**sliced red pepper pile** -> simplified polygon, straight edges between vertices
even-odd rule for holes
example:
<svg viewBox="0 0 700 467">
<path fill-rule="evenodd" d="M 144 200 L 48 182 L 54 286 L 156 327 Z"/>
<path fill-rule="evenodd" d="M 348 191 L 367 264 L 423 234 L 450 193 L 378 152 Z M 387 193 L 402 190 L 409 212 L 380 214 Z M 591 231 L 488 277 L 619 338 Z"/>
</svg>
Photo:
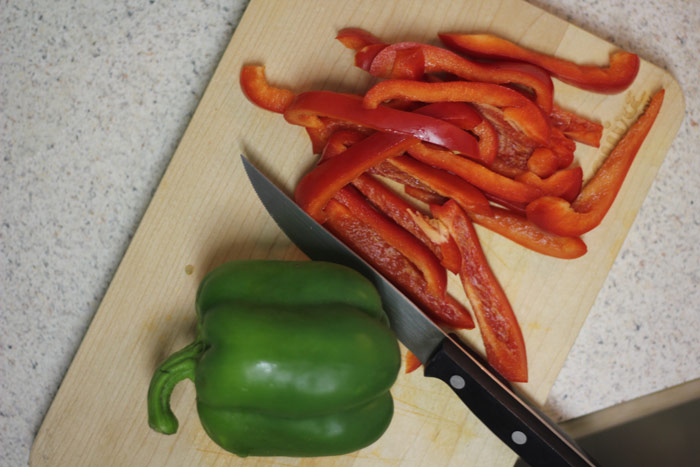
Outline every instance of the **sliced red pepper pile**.
<svg viewBox="0 0 700 467">
<path fill-rule="evenodd" d="M 622 184 L 628 170 L 657 115 L 663 99 L 663 90 L 654 95 L 648 108 L 584 188 L 582 168 L 574 165 L 576 142 L 599 148 L 603 126 L 559 106 L 554 100 L 553 77 L 585 90 L 603 93 L 621 92 L 633 82 L 640 64 L 636 55 L 624 51 L 612 54 L 609 68 L 581 65 L 526 49 L 498 37 L 481 34 L 439 34 L 448 49 L 414 42 L 388 44 L 363 29 L 346 28 L 336 38 L 355 53 L 354 64 L 380 80 L 362 96 L 325 91 L 294 92 L 269 85 L 262 66 L 243 66 L 240 78 L 242 90 L 251 101 L 262 108 L 283 114 L 288 122 L 306 128 L 319 163 L 299 181 L 294 198 L 301 207 L 385 275 L 437 323 L 462 330 L 476 327 L 468 308 L 447 293 L 447 274 L 458 274 L 478 325 L 490 365 L 510 381 L 528 381 L 526 348 L 516 316 L 481 247 L 474 223 L 529 249 L 555 258 L 572 259 L 585 255 L 587 248 L 580 236 L 601 222 Z M 406 364 L 409 372 L 421 365 L 413 356 Z"/>
</svg>

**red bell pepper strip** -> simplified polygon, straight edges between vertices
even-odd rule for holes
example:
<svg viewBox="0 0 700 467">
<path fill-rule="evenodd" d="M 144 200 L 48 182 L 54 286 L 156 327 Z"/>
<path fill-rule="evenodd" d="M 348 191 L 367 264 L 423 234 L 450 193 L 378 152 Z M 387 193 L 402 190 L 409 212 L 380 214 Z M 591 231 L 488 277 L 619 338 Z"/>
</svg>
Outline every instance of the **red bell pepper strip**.
<svg viewBox="0 0 700 467">
<path fill-rule="evenodd" d="M 438 169 L 433 168 L 406 156 L 400 156 L 395 158 L 389 159 L 375 167 L 374 171 L 403 183 L 413 184 L 421 189 L 426 188 L 454 199 L 467 210 L 489 215 L 490 209 L 488 201 L 481 192 L 462 179 L 456 176 Z M 367 137 L 359 131 L 343 129 L 339 130 L 330 137 L 321 157 L 321 162 L 346 150 L 350 146 Z M 460 104 L 455 108 L 456 114 L 469 119 L 481 118 L 473 108 L 459 103 L 448 103 L 452 104 Z M 450 110 L 450 106 L 443 106 L 439 104 L 428 105 L 428 111 L 437 115 Z M 388 169 L 387 165 L 390 165 L 397 170 Z M 465 106 L 469 110 L 464 117 Z"/>
<path fill-rule="evenodd" d="M 508 201 L 491 194 L 485 193 L 485 196 L 493 203 L 501 206 L 516 214 L 526 217 L 526 211 L 527 203 L 524 203 Z"/>
<path fill-rule="evenodd" d="M 517 83 L 535 90 L 536 102 L 547 115 L 551 112 L 553 103 L 553 86 L 551 78 L 547 72 L 531 64 L 512 62 L 484 63 L 474 62 L 445 49 L 430 45 L 412 42 L 402 42 L 390 45 L 384 48 L 376 55 L 371 64 L 369 71 L 372 75 L 380 78 L 403 79 L 420 79 L 423 73 L 434 73 L 447 72 L 465 80 L 499 84 Z M 413 53 L 409 61 L 400 53 L 411 50 L 421 54 Z M 418 59 L 424 59 L 424 63 L 419 63 Z"/>
<path fill-rule="evenodd" d="M 568 236 L 579 236 L 598 226 L 613 203 L 623 183 L 627 173 L 639 149 L 644 141 L 658 114 L 664 98 L 664 89 L 655 94 L 646 110 L 632 126 L 618 143 L 595 174 L 572 203 L 560 198 L 547 196 L 534 201 L 527 206 L 527 217 L 542 228 L 557 235 Z"/>
<path fill-rule="evenodd" d="M 411 373 L 416 370 L 422 366 L 422 362 L 411 352 L 407 351 L 405 359 L 405 373 L 407 374 Z"/>
<path fill-rule="evenodd" d="M 311 142 L 313 154 L 321 154 L 328 142 L 329 137 L 333 134 L 334 130 L 329 127 L 325 125 L 320 128 L 305 128 Z"/>
<path fill-rule="evenodd" d="M 247 65 L 242 67 L 240 78 L 241 89 L 248 99 L 256 105 L 262 108 L 279 113 L 283 113 L 296 97 L 295 93 L 289 90 L 271 86 L 266 79 L 264 71 L 264 66 L 252 65 Z"/>
<path fill-rule="evenodd" d="M 450 236 L 444 231 L 439 230 L 440 225 L 430 218 L 419 211 L 385 185 L 371 176 L 364 174 L 353 181 L 353 185 L 380 211 L 424 243 L 435 255 L 445 268 L 455 273 L 459 272 L 459 252 L 456 245 Z"/>
<path fill-rule="evenodd" d="M 325 226 L 342 241 L 371 264 L 398 287 L 432 319 L 439 323 L 443 323 L 458 329 L 474 329 L 473 319 L 466 308 L 448 294 L 441 297 L 430 294 L 424 278 L 411 262 L 395 249 L 389 245 L 375 232 L 365 224 L 359 221 L 346 207 L 333 198 L 328 204 L 326 209 L 328 216 Z"/>
<path fill-rule="evenodd" d="M 565 135 L 558 127 L 552 127 L 551 132 L 551 138 L 549 147 L 559 160 L 558 168 L 565 168 L 571 165 L 574 159 L 574 155 L 576 148 L 576 143 Z"/>
<path fill-rule="evenodd" d="M 376 208 L 404 229 L 412 234 L 427 246 L 447 269 L 457 273 L 459 269 L 459 253 L 456 246 L 449 235 L 441 235 L 425 216 L 383 184 L 367 174 L 362 174 L 351 182 Z M 365 135 L 355 130 L 339 130 L 330 137 L 321 157 L 319 164 L 342 153 L 350 146 L 364 139 Z M 410 258 L 408 254 L 385 237 L 387 241 Z M 371 224 L 357 212 L 353 213 L 367 224 Z M 386 164 L 390 167 L 395 167 L 386 161 L 378 165 Z"/>
<path fill-rule="evenodd" d="M 461 102 L 439 102 L 424 106 L 413 111 L 415 112 L 431 116 L 451 122 L 465 130 L 470 130 L 478 139 L 479 154 L 482 160 L 488 161 L 492 161 L 496 158 L 499 147 L 499 139 L 498 134 L 492 124 L 479 113 L 472 105 Z"/>
<path fill-rule="evenodd" d="M 357 67 L 364 70 L 369 70 L 371 64 L 378 53 L 386 47 L 386 44 L 372 44 L 364 47 L 360 50 L 356 52 L 354 62 Z"/>
<path fill-rule="evenodd" d="M 609 94 L 621 92 L 631 84 L 638 73 L 640 60 L 637 55 L 623 51 L 614 52 L 610 56 L 610 62 L 608 67 L 603 67 L 579 65 L 569 61 L 527 49 L 505 39 L 487 34 L 438 34 L 441 41 L 450 49 L 482 58 L 515 60 L 534 64 L 548 71 L 556 78 L 579 88 L 596 92 Z"/>
<path fill-rule="evenodd" d="M 424 182 L 401 170 L 386 160 L 368 170 L 368 173 L 381 176 L 394 181 L 405 186 L 409 186 L 426 192 L 430 192 L 434 193 Z"/>
<path fill-rule="evenodd" d="M 349 130 L 339 130 L 330 137 L 323 151 L 319 163 L 323 162 L 330 158 L 335 157 L 346 150 L 351 146 L 366 138 L 367 136 L 358 131 L 347 129 Z M 368 169 L 366 173 L 375 175 L 379 175 L 397 182 L 405 186 L 410 185 L 422 190 L 430 190 L 428 186 L 418 179 L 400 169 L 391 163 L 387 159 Z"/>
<path fill-rule="evenodd" d="M 432 83 L 404 80 L 386 80 L 373 86 L 364 96 L 364 106 L 368 109 L 376 109 L 384 101 L 396 98 L 409 99 L 422 102 L 439 102 L 450 101 L 483 103 L 503 108 L 504 118 L 539 143 L 546 145 L 549 141 L 550 126 L 548 120 L 537 105 L 518 92 L 500 85 L 488 83 L 459 81 Z M 488 164 L 492 161 L 484 161 Z"/>
<path fill-rule="evenodd" d="M 487 160 L 495 161 L 499 150 L 499 136 L 496 130 L 490 121 L 484 118 L 482 122 L 475 126 L 471 131 L 478 137 L 478 143 L 479 151 L 482 156 L 482 159 Z"/>
<path fill-rule="evenodd" d="M 310 216 L 322 223 L 326 219 L 323 210 L 330 199 L 343 187 L 373 166 L 386 159 L 401 154 L 409 147 L 419 141 L 407 136 L 385 133 L 376 133 L 350 147 L 342 153 L 317 166 L 303 177 L 295 189 L 295 200 Z"/>
<path fill-rule="evenodd" d="M 371 129 L 354 123 L 323 117 L 319 117 L 324 126 L 317 128 L 305 127 L 312 143 L 312 149 L 314 154 L 322 154 L 334 134 L 344 132 L 355 132 L 361 140 L 362 139 L 375 131 Z"/>
<path fill-rule="evenodd" d="M 540 177 L 545 178 L 553 174 L 559 167 L 559 159 L 555 153 L 551 149 L 542 147 L 534 150 L 527 162 L 528 169 Z"/>
<path fill-rule="evenodd" d="M 505 177 L 513 179 L 527 171 L 527 170 L 512 165 L 508 162 L 500 158 L 500 153 L 499 156 L 489 168 L 494 172 L 499 174 Z"/>
<path fill-rule="evenodd" d="M 516 168 L 522 170 L 526 169 L 527 160 L 534 149 L 544 145 L 529 137 L 521 131 L 513 126 L 505 119 L 503 110 L 491 105 L 475 104 L 475 106 L 482 115 L 486 121 L 490 123 L 497 137 L 495 138 L 497 145 L 497 155 L 493 162 L 489 167 L 507 176 L 512 176 L 510 169 Z M 509 169 L 505 171 L 502 169 Z"/>
<path fill-rule="evenodd" d="M 434 192 L 419 188 L 409 185 L 404 185 L 404 192 L 409 196 L 413 198 L 426 204 L 442 204 L 448 200 L 448 199 Z"/>
<path fill-rule="evenodd" d="M 438 102 L 418 108 L 414 112 L 431 116 L 451 122 L 465 130 L 470 130 L 478 139 L 479 152 L 483 160 L 494 160 L 497 155 L 499 147 L 498 134 L 493 125 L 478 112 L 472 105 L 461 102 Z"/>
<path fill-rule="evenodd" d="M 367 31 L 357 28 L 347 28 L 340 31 L 336 38 L 348 48 L 356 51 L 355 58 L 355 65 L 360 68 L 369 72 L 373 61 L 378 54 L 388 46 L 388 45 Z M 424 70 L 424 59 L 422 53 L 419 48 L 410 49 L 406 48 L 398 52 L 395 56 L 395 60 L 391 65 L 391 69 L 389 74 L 412 79 L 419 79 L 423 76 Z"/>
<path fill-rule="evenodd" d="M 511 126 L 505 119 L 502 111 L 496 107 L 479 104 L 478 109 L 485 118 L 484 122 L 489 122 L 493 127 L 492 131 L 497 135 L 496 140 L 498 155 L 491 168 L 505 175 L 512 177 L 519 173 L 510 169 L 526 170 L 529 159 L 537 148 L 548 148 L 556 155 L 559 162 L 558 168 L 566 168 L 573 162 L 576 146 L 575 142 L 568 138 L 559 128 L 552 126 L 550 130 L 550 142 L 546 145 L 541 144 Z M 486 153 L 490 150 L 485 146 L 482 136 L 477 134 L 480 138 L 479 143 L 480 153 Z M 505 164 L 497 164 L 497 160 L 501 160 Z M 474 133 L 478 133 L 475 128 Z"/>
<path fill-rule="evenodd" d="M 425 184 L 433 191 L 443 196 L 454 199 L 464 209 L 469 212 L 476 212 L 485 215 L 490 215 L 491 213 L 489 202 L 481 192 L 462 178 L 446 171 L 432 167 L 408 156 L 398 156 L 387 160 L 390 164 L 422 181 Z"/>
<path fill-rule="evenodd" d="M 459 253 L 456 246 L 449 235 L 438 232 L 436 228 L 425 216 L 383 184 L 367 174 L 363 174 L 352 181 L 353 185 L 378 209 L 425 244 L 448 270 L 457 273 L 459 269 Z M 331 136 L 319 162 L 321 163 L 344 152 L 348 147 L 367 137 L 356 130 L 339 130 Z M 412 177 L 393 165 L 387 160 L 374 167 L 385 165 L 391 168 L 395 168 L 396 173 L 400 173 L 400 181 L 404 182 L 405 176 Z M 416 178 L 414 183 L 423 184 Z M 395 174 L 391 172 L 390 176 L 397 178 Z"/>
<path fill-rule="evenodd" d="M 371 206 L 360 192 L 350 186 L 345 186 L 335 194 L 334 199 L 345 205 L 356 218 L 376 232 L 381 238 L 404 256 L 422 273 L 430 293 L 439 297 L 444 296 L 447 285 L 447 277 L 445 269 L 441 266 L 439 260 L 424 243 L 392 220 Z"/>
<path fill-rule="evenodd" d="M 528 379 L 527 361 L 524 341 L 521 330 L 510 304 L 503 290 L 488 264 L 473 225 L 462 209 L 452 200 L 441 206 L 434 205 L 430 207 L 434 216 L 445 224 L 458 246 L 462 255 L 460 278 L 475 315 L 486 351 L 487 360 L 491 366 L 509 381 L 524 382 Z"/>
<path fill-rule="evenodd" d="M 363 97 L 353 95 L 336 93 L 327 91 L 312 91 L 300 94 L 287 109 L 284 114 L 285 119 L 290 123 L 307 127 L 317 128 L 323 125 L 319 117 L 329 117 L 346 121 L 389 133 L 410 136 L 440 145 L 469 156 L 478 158 L 478 149 L 476 140 L 473 136 L 454 125 L 448 122 L 424 115 L 398 110 L 384 106 L 379 106 L 372 109 L 363 108 Z"/>
<path fill-rule="evenodd" d="M 370 45 L 386 45 L 378 38 L 365 30 L 358 28 L 344 28 L 339 31 L 336 37 L 344 46 L 350 49 L 358 51 Z"/>
<path fill-rule="evenodd" d="M 385 78 L 419 80 L 423 78 L 426 71 L 426 62 L 422 47 L 412 47 L 393 50 L 391 62 L 387 64 L 388 68 Z M 370 67 L 371 75 L 373 67 L 392 46 L 388 46 L 379 51 L 374 58 Z"/>
<path fill-rule="evenodd" d="M 439 194 L 432 189 L 421 180 L 400 169 L 386 160 L 368 170 L 367 173 L 381 176 L 394 181 L 402 185 L 405 193 L 413 198 L 426 204 L 441 204 L 450 199 Z M 484 196 L 488 199 L 488 194 L 484 192 Z"/>
<path fill-rule="evenodd" d="M 367 138 L 369 135 L 358 130 L 343 128 L 344 129 L 339 129 L 329 136 L 327 142 L 322 150 L 321 157 L 319 160 L 319 164 L 344 152 L 351 146 Z"/>
<path fill-rule="evenodd" d="M 423 44 L 412 42 L 404 42 L 400 43 L 387 45 L 380 51 L 375 56 L 367 71 L 373 76 L 384 79 L 421 79 L 425 72 L 426 64 L 426 60 L 422 50 Z M 408 54 L 420 58 L 420 61 L 416 60 L 410 60 L 409 63 L 402 63 L 403 59 Z"/>
<path fill-rule="evenodd" d="M 548 256 L 565 259 L 574 259 L 583 255 L 588 251 L 585 243 L 579 237 L 564 237 L 552 234 L 541 229 L 521 215 L 511 212 L 513 211 L 493 206 L 493 216 L 485 216 L 475 213 L 467 213 L 472 221 L 531 250 Z"/>
<path fill-rule="evenodd" d="M 594 147 L 599 147 L 603 131 L 603 127 L 600 123 L 594 122 L 572 112 L 566 110 L 554 104 L 550 117 L 552 125 L 562 131 L 568 137 L 575 141 Z"/>
<path fill-rule="evenodd" d="M 474 107 L 466 103 L 460 102 L 438 102 L 423 106 L 414 110 L 417 113 L 433 117 L 450 122 L 465 130 L 471 130 L 478 126 L 483 121 L 483 117 L 479 113 Z"/>
<path fill-rule="evenodd" d="M 560 170 L 546 178 L 541 178 L 532 172 L 524 172 L 516 176 L 515 180 L 537 187 L 541 190 L 544 196 L 553 196 L 562 198 L 568 201 L 572 201 L 577 197 L 581 190 L 583 177 L 583 172 L 581 167 L 573 167 L 568 169 Z"/>
<path fill-rule="evenodd" d="M 439 197 L 443 202 L 447 200 L 430 189 L 424 182 L 391 164 L 388 159 L 379 163 L 367 170 L 367 173 L 382 176 L 395 181 L 401 184 L 405 187 L 414 188 L 425 193 L 431 193 L 435 197 Z M 319 163 L 336 156 L 344 151 L 350 146 L 366 138 L 365 134 L 359 131 L 350 129 L 341 129 L 331 135 L 322 153 Z M 430 202 L 437 202 L 436 198 L 431 198 Z"/>
<path fill-rule="evenodd" d="M 408 148 L 409 155 L 429 165 L 450 171 L 482 190 L 506 200 L 516 202 L 530 202 L 540 197 L 543 193 L 539 188 L 520 182 L 516 181 L 492 171 L 488 168 L 475 162 L 447 151 L 420 143 Z"/>
<path fill-rule="evenodd" d="M 345 151 L 350 146 L 366 138 L 367 135 L 359 131 L 351 129 L 341 129 L 332 134 L 323 150 L 319 163 L 323 162 L 330 158 L 334 157 Z M 366 173 L 370 174 L 379 175 L 395 181 L 405 186 L 412 186 L 422 190 L 431 190 L 422 181 L 409 174 L 390 163 L 387 159 L 368 169 Z M 351 183 L 355 184 L 357 178 Z"/>
</svg>

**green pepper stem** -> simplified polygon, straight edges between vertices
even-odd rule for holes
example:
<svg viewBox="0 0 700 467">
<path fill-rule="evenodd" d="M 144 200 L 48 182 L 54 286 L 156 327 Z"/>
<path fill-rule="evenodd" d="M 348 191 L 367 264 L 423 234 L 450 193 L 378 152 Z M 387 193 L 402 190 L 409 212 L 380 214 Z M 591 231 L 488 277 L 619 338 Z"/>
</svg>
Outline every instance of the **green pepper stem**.
<svg viewBox="0 0 700 467">
<path fill-rule="evenodd" d="M 186 378 L 194 381 L 195 367 L 204 346 L 200 340 L 196 340 L 190 344 L 172 355 L 157 368 L 152 378 L 149 388 L 147 402 L 149 426 L 156 431 L 165 434 L 174 434 L 178 428 L 178 422 L 170 407 L 170 400 L 171 394 L 176 384 Z"/>
</svg>

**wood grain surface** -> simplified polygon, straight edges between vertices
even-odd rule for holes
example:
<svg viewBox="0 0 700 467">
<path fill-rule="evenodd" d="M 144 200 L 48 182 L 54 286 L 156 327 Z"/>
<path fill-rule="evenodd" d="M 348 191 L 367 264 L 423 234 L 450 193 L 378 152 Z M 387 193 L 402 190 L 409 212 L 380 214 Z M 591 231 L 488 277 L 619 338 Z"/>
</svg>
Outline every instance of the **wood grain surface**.
<svg viewBox="0 0 700 467">
<path fill-rule="evenodd" d="M 166 356 L 193 340 L 195 324 L 194 295 L 201 278 L 214 267 L 229 260 L 253 258 L 304 259 L 267 215 L 247 181 L 239 159 L 241 151 L 289 193 L 315 160 L 304 129 L 287 124 L 280 115 L 261 110 L 248 102 L 239 90 L 238 75 L 242 64 L 264 64 L 271 83 L 299 92 L 319 89 L 362 93 L 372 83 L 367 74 L 353 66 L 353 54 L 334 39 L 338 30 L 351 26 L 364 28 L 389 42 L 407 40 L 437 43 L 437 32 L 493 32 L 529 47 L 575 61 L 603 65 L 614 46 L 530 5 L 516 0 L 434 1 L 395 0 L 386 2 L 309 0 L 251 1 L 211 81 L 96 314 L 36 438 L 31 455 L 32 465 L 425 465 L 512 465 L 516 457 L 464 407 L 443 383 L 423 377 L 421 371 L 401 376 L 392 391 L 397 405 L 393 422 L 384 436 L 373 445 L 347 456 L 320 459 L 260 458 L 241 459 L 218 448 L 205 434 L 196 415 L 194 386 L 188 381 L 179 384 L 173 393 L 172 406 L 180 422 L 180 430 L 172 437 L 155 433 L 147 426 L 146 393 L 154 369 Z M 557 260 L 533 253 L 482 229 L 478 230 L 486 255 L 510 299 L 525 335 L 530 367 L 530 382 L 517 387 L 536 404 L 543 403 L 596 297 L 679 126 L 685 106 L 679 86 L 664 70 L 643 61 L 637 80 L 626 92 L 612 96 L 593 94 L 556 82 L 555 100 L 561 106 L 603 122 L 606 128 L 600 150 L 579 145 L 575 156 L 588 178 L 642 109 L 650 94 L 662 87 L 667 90 L 663 108 L 639 154 L 614 205 L 602 225 L 584 237 L 590 251 L 579 260 Z M 465 340 L 482 352 L 478 330 L 462 333 Z M 451 277 L 450 291 L 464 299 L 458 279 Z"/>
</svg>

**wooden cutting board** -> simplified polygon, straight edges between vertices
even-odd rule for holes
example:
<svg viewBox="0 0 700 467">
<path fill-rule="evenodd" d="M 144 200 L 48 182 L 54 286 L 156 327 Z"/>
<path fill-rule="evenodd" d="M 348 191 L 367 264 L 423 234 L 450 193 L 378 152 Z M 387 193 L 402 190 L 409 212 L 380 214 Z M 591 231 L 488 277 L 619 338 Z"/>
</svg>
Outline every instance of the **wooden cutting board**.
<svg viewBox="0 0 700 467">
<path fill-rule="evenodd" d="M 351 455 L 320 459 L 240 459 L 219 449 L 203 432 L 196 413 L 194 387 L 186 381 L 176 387 L 171 403 L 181 423 L 178 433 L 169 437 L 151 431 L 147 426 L 146 391 L 156 364 L 194 338 L 195 316 L 193 305 L 196 287 L 206 272 L 225 261 L 251 258 L 304 259 L 268 216 L 249 186 L 238 157 L 242 151 L 289 192 L 315 160 L 304 130 L 287 124 L 280 115 L 260 110 L 249 103 L 239 90 L 238 75 L 243 63 L 265 64 L 270 82 L 299 92 L 320 89 L 360 93 L 367 89 L 371 79 L 353 65 L 353 54 L 333 38 L 343 27 L 363 27 L 389 42 L 406 40 L 437 43 L 438 31 L 489 31 L 544 52 L 586 63 L 606 64 L 611 45 L 524 2 L 512 0 L 439 1 L 395 0 L 390 2 L 309 0 L 251 1 L 133 239 L 35 440 L 31 455 L 33 465 L 289 465 L 511 465 L 516 458 L 461 403 L 443 383 L 423 377 L 421 371 L 401 376 L 392 391 L 396 402 L 395 416 L 386 434 L 372 446 Z M 640 112 L 650 93 L 662 87 L 667 90 L 664 105 L 628 176 L 620 195 L 602 225 L 585 237 L 590 251 L 580 259 L 565 261 L 541 256 L 480 229 L 484 249 L 520 320 L 527 345 L 531 380 L 519 388 L 536 403 L 542 405 L 597 295 L 680 124 L 685 106 L 678 84 L 662 69 L 643 61 L 637 80 L 629 90 L 614 96 L 597 95 L 556 83 L 556 100 L 562 106 L 603 122 L 606 127 L 600 151 L 580 145 L 576 157 L 588 177 Z M 477 330 L 462 334 L 475 348 L 482 350 Z M 458 283 L 453 277 L 449 290 L 464 298 Z"/>
</svg>

